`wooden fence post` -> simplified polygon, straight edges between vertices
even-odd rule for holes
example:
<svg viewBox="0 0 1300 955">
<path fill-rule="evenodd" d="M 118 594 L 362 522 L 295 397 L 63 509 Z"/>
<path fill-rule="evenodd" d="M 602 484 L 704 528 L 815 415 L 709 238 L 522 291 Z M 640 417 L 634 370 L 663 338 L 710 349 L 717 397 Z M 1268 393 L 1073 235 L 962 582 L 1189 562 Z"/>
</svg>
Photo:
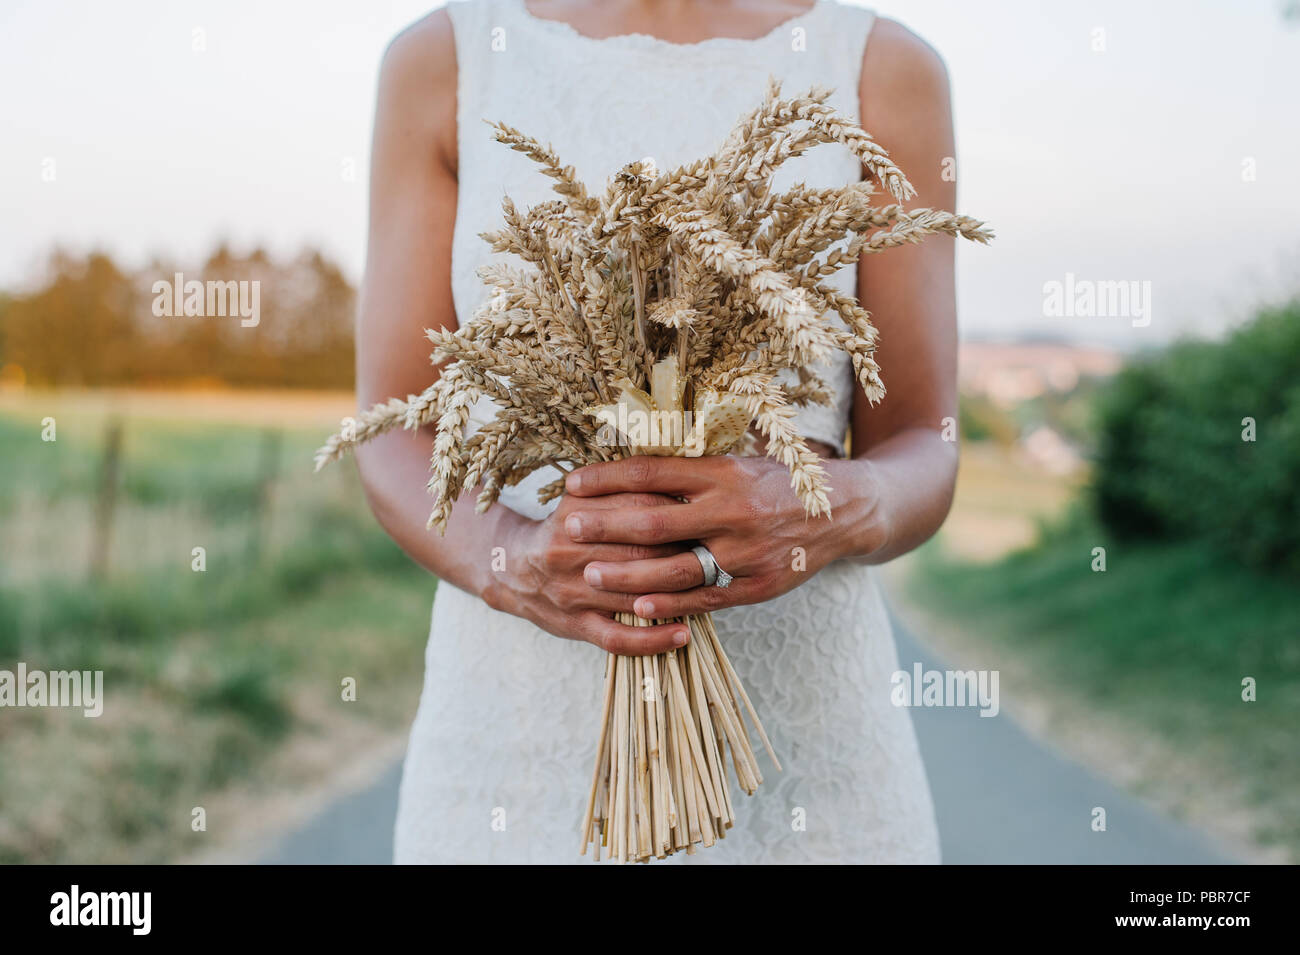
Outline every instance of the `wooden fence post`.
<svg viewBox="0 0 1300 955">
<path fill-rule="evenodd" d="M 250 550 L 253 560 L 260 561 L 270 549 L 270 536 L 274 489 L 279 477 L 283 434 L 279 429 L 268 428 L 263 433 L 259 458 L 257 482 L 258 495 L 256 512 L 250 535 Z"/>
<path fill-rule="evenodd" d="M 90 573 L 93 580 L 101 581 L 107 577 L 109 569 L 113 525 L 120 483 L 121 452 L 123 432 L 122 421 L 116 417 L 109 417 L 105 423 L 105 434 L 95 511 L 90 560 Z"/>
</svg>

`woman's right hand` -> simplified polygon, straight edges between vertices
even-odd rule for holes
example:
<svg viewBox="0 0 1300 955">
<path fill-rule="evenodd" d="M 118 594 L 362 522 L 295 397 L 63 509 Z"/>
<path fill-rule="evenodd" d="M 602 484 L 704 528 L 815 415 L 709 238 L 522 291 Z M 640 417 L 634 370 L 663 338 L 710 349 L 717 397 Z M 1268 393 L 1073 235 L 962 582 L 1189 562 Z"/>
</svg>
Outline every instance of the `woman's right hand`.
<svg viewBox="0 0 1300 955">
<path fill-rule="evenodd" d="M 679 647 L 687 641 L 687 626 L 681 622 L 639 627 L 619 623 L 611 616 L 617 612 L 633 613 L 632 606 L 639 594 L 620 594 L 593 588 L 584 577 L 584 568 L 593 561 L 626 561 L 671 556 L 687 549 L 685 545 L 669 544 L 650 546 L 574 543 L 564 526 L 565 518 L 576 509 L 652 506 L 677 502 L 665 495 L 615 494 L 579 499 L 564 495 L 555 510 L 541 522 L 520 517 L 505 544 L 504 568 L 492 574 L 481 596 L 493 608 L 527 619 L 558 637 L 587 641 L 609 652 L 625 655 L 651 654 Z"/>
</svg>

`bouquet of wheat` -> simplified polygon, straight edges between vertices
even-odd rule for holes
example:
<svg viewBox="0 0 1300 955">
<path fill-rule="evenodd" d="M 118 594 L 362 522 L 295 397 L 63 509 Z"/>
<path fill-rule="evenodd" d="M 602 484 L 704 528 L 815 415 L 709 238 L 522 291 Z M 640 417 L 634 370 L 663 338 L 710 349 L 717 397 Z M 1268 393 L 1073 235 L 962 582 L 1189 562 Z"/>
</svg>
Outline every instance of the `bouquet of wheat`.
<svg viewBox="0 0 1300 955">
<path fill-rule="evenodd" d="M 443 528 L 456 499 L 476 486 L 479 511 L 539 467 L 561 470 L 636 454 L 698 456 L 752 451 L 752 428 L 766 438 L 766 453 L 783 463 L 809 516 L 830 515 L 825 471 L 792 423 L 796 407 L 830 400 L 824 383 L 810 369 L 838 348 L 850 354 L 857 379 L 873 402 L 885 394 L 874 358 L 877 331 L 857 301 L 824 283 L 827 275 L 865 255 L 940 233 L 986 242 L 991 234 L 976 220 L 941 211 L 872 205 L 873 186 L 865 181 L 834 189 L 773 189 L 772 174 L 784 161 L 822 143 L 847 145 L 897 201 L 915 194 L 905 177 L 867 133 L 828 106 L 829 89 L 783 100 L 774 81 L 762 105 L 740 120 L 716 154 L 663 173 L 649 159 L 630 163 L 613 177 L 602 195 L 592 195 L 548 147 L 503 124 L 493 124 L 496 140 L 536 161 L 562 198 L 521 212 L 506 198 L 502 229 L 482 236 L 497 253 L 513 253 L 526 267 L 492 264 L 479 272 L 491 293 L 469 321 L 455 331 L 429 330 L 441 375 L 424 393 L 390 401 L 363 413 L 350 433 L 334 435 L 317 454 L 317 467 L 390 428 L 436 425 L 429 488 L 435 500 L 429 526 Z M 618 861 L 644 860 L 715 843 L 735 821 L 726 766 L 728 748 L 739 787 L 750 795 L 763 780 L 743 717 L 746 713 L 778 771 L 777 757 L 707 614 L 688 617 L 691 639 L 684 647 L 647 657 L 608 657 L 597 756 L 582 828 L 581 852 L 590 844 Z M 470 407 L 485 395 L 500 407 L 493 421 L 468 434 Z M 563 475 L 538 492 L 543 503 L 564 493 Z M 624 624 L 648 623 L 623 614 Z"/>
</svg>

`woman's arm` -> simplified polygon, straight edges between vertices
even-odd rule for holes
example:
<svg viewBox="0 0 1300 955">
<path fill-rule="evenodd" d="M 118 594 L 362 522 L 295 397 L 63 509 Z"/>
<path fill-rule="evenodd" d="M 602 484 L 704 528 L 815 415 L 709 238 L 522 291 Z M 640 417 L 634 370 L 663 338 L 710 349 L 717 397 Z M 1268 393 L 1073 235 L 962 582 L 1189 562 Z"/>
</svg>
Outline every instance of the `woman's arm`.
<svg viewBox="0 0 1300 955">
<path fill-rule="evenodd" d="M 363 409 L 395 395 L 420 394 L 437 378 L 422 342 L 424 328 L 456 328 L 450 281 L 451 244 L 456 208 L 455 98 L 456 66 L 449 18 L 443 13 L 419 22 L 395 38 L 384 56 L 380 74 L 371 155 L 368 247 L 357 322 L 357 395 Z M 427 449 L 431 446 L 431 428 L 418 433 L 392 432 L 358 448 L 357 457 L 368 502 L 382 526 L 412 557 L 436 575 L 471 593 L 482 593 L 489 585 L 490 562 L 481 559 L 506 528 L 486 526 L 481 548 L 464 533 L 464 508 L 457 507 L 444 540 L 424 529 L 431 501 L 420 491 L 428 481 Z M 470 559 L 451 559 L 457 552 Z M 462 540 L 469 551 L 454 546 Z"/>
<path fill-rule="evenodd" d="M 765 458 L 640 459 L 589 466 L 568 479 L 572 496 L 634 491 L 679 494 L 686 502 L 667 508 L 573 513 L 568 517 L 572 539 L 593 542 L 702 540 L 736 581 L 727 590 L 702 586 L 703 572 L 692 554 L 615 565 L 596 560 L 586 570 L 589 582 L 618 591 L 645 594 L 634 605 L 639 615 L 662 617 L 766 600 L 790 590 L 835 558 L 885 562 L 919 545 L 938 529 L 950 509 L 957 465 L 956 445 L 942 440 L 943 417 L 956 415 L 956 336 L 953 239 L 936 235 L 919 244 L 894 249 L 884 256 L 864 256 L 859 265 L 859 298 L 880 328 L 879 360 L 889 394 L 874 409 L 859 390 L 852 415 L 853 459 L 823 461 L 830 477 L 833 520 L 808 519 L 791 490 L 784 466 Z M 865 54 L 860 96 L 863 124 L 918 187 L 918 206 L 953 208 L 956 188 L 942 174 L 954 152 L 948 81 L 942 61 L 927 45 L 893 21 L 878 22 Z"/>
<path fill-rule="evenodd" d="M 357 392 L 362 408 L 395 396 L 420 393 L 437 379 L 424 329 L 457 327 L 451 284 L 451 251 L 457 201 L 457 69 L 452 26 L 445 11 L 437 11 L 399 35 L 387 50 L 381 71 L 372 150 L 368 251 L 357 325 Z M 474 494 L 467 494 L 455 505 L 444 537 L 425 529 L 432 502 L 426 491 L 433 429 L 391 432 L 359 448 L 358 461 L 367 500 L 379 523 L 412 558 L 446 581 L 559 636 L 585 640 L 620 653 L 651 653 L 672 647 L 681 627 L 631 628 L 613 622 L 611 613 L 631 610 L 632 595 L 594 591 L 581 576 L 591 549 L 574 545 L 562 529 L 570 501 L 544 522 L 531 521 L 499 504 L 481 515 L 474 513 Z M 681 548 L 611 545 L 599 556 L 611 561 L 658 556 Z M 613 496 L 596 502 L 598 508 L 636 503 L 648 506 L 654 499 Z M 504 554 L 504 569 L 494 570 L 494 553 Z"/>
<path fill-rule="evenodd" d="M 958 444 L 942 440 L 944 417 L 957 418 L 957 339 L 953 237 L 936 234 L 919 244 L 897 247 L 885 255 L 862 256 L 858 273 L 859 300 L 871 313 L 881 336 L 877 357 L 887 389 L 886 399 L 873 408 L 859 389 L 851 418 L 853 458 L 871 462 L 871 480 L 863 489 L 880 516 L 879 538 L 853 548 L 849 554 L 882 563 L 916 548 L 936 532 L 949 512 L 957 472 Z M 875 25 L 865 53 L 860 102 L 864 127 L 886 148 L 917 189 L 916 205 L 940 209 L 956 209 L 956 181 L 943 173 L 956 167 L 948 76 L 940 56 L 922 40 L 894 21 L 882 19 Z"/>
</svg>

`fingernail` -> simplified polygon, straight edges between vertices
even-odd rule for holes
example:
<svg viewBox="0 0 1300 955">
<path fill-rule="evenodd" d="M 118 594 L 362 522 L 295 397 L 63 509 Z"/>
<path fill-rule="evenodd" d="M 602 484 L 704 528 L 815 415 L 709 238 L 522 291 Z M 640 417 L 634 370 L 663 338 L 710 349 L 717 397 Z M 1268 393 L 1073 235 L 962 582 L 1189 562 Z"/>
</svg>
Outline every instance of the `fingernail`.
<svg viewBox="0 0 1300 955">
<path fill-rule="evenodd" d="M 686 644 L 689 636 L 689 631 L 685 630 L 679 630 L 674 633 L 673 637 L 673 641 L 676 646 L 682 646 Z"/>
<path fill-rule="evenodd" d="M 593 587 L 600 587 L 602 584 L 602 576 L 600 570 L 594 565 L 587 565 L 584 571 L 584 576 L 588 584 Z"/>
<path fill-rule="evenodd" d="M 580 472 L 575 471 L 568 474 L 565 482 L 567 491 L 574 492 L 579 491 L 581 484 L 581 477 Z"/>
<path fill-rule="evenodd" d="M 654 604 L 648 601 L 642 601 L 637 603 L 634 609 L 637 614 L 644 619 L 649 619 L 653 617 L 655 609 Z"/>
<path fill-rule="evenodd" d="M 574 514 L 569 516 L 566 520 L 565 526 L 567 531 L 572 539 L 577 540 L 581 538 L 583 527 L 583 522 L 579 515 Z"/>
</svg>

